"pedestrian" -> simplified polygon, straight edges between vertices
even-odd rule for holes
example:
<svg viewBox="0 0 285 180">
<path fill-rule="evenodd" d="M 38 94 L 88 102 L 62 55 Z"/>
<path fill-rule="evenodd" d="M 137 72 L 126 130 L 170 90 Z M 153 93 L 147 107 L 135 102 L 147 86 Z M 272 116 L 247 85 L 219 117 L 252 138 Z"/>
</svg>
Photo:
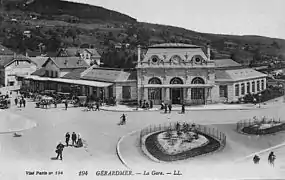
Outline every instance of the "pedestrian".
<svg viewBox="0 0 285 180">
<path fill-rule="evenodd" d="M 153 102 L 154 101 L 150 100 L 150 109 L 154 108 L 153 107 Z"/>
<path fill-rule="evenodd" d="M 23 96 L 22 101 L 24 109 L 26 105 L 26 101 Z"/>
<path fill-rule="evenodd" d="M 17 107 L 18 103 L 18 98 L 16 97 L 14 101 L 15 101 L 15 104 Z"/>
<path fill-rule="evenodd" d="M 57 101 L 55 100 L 53 101 L 54 103 L 55 108 L 57 108 Z"/>
<path fill-rule="evenodd" d="M 19 103 L 20 105 L 20 109 L 22 107 L 22 103 L 23 103 L 21 98 Z"/>
<path fill-rule="evenodd" d="M 168 107 L 166 103 L 164 106 L 164 111 L 165 109 L 164 113 L 167 113 L 167 109 Z"/>
<path fill-rule="evenodd" d="M 253 158 L 254 165 L 255 164 L 259 164 L 260 158 L 259 156 L 255 155 Z"/>
<path fill-rule="evenodd" d="M 274 166 L 274 162 L 276 158 L 276 155 L 275 157 L 274 152 L 270 152 L 269 156 L 268 157 L 268 163 L 273 166 Z"/>
<path fill-rule="evenodd" d="M 139 106 L 141 109 L 142 105 L 142 100 L 139 100 Z"/>
<path fill-rule="evenodd" d="M 66 145 L 68 148 L 69 145 L 70 135 L 68 131 L 65 136 L 66 140 L 65 143 L 66 141 Z"/>
<path fill-rule="evenodd" d="M 183 103 L 182 106 L 181 113 L 184 114 L 185 112 L 185 105 Z"/>
<path fill-rule="evenodd" d="M 65 103 L 65 110 L 67 110 L 68 106 L 68 100 L 66 98 Z"/>
<path fill-rule="evenodd" d="M 171 113 L 172 107 L 172 105 L 170 104 L 168 105 L 169 113 Z"/>
<path fill-rule="evenodd" d="M 164 109 L 164 105 L 165 105 L 162 101 L 161 105 L 160 110 L 163 110 Z"/>
<path fill-rule="evenodd" d="M 76 145 L 76 147 L 82 147 L 83 145 L 82 139 L 81 138 L 79 134 L 78 135 L 78 139 Z"/>
<path fill-rule="evenodd" d="M 57 145 L 55 153 L 56 151 L 57 155 L 56 159 L 58 159 L 60 156 L 60 160 L 62 160 L 62 154 L 64 147 L 64 146 L 61 142 Z"/>
<path fill-rule="evenodd" d="M 73 146 L 76 145 L 77 135 L 76 136 L 75 132 L 73 132 L 71 137 L 72 139 L 72 144 Z"/>
<path fill-rule="evenodd" d="M 119 125 L 123 125 L 126 124 L 126 118 L 125 114 L 122 114 L 121 119 L 122 119 L 120 123 L 119 124 Z"/>
<path fill-rule="evenodd" d="M 100 106 L 99 102 L 96 102 L 96 106 L 95 111 L 99 110 L 98 111 L 100 110 L 99 107 Z"/>
</svg>

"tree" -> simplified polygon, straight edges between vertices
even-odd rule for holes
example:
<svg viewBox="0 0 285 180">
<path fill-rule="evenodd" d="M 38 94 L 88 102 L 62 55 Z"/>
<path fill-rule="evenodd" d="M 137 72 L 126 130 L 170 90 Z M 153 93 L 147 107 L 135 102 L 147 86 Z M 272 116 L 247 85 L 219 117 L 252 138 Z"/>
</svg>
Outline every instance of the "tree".
<svg viewBox="0 0 285 180">
<path fill-rule="evenodd" d="M 77 37 L 77 33 L 75 29 L 68 29 L 66 33 L 65 32 L 66 37 L 71 37 L 73 41 L 73 45 L 74 44 Z"/>
</svg>

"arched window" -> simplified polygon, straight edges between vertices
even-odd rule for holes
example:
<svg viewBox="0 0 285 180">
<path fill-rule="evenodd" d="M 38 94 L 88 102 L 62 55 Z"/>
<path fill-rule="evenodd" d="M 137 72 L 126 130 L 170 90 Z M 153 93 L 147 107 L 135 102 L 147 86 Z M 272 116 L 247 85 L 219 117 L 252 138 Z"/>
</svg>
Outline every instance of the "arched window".
<svg viewBox="0 0 285 180">
<path fill-rule="evenodd" d="M 204 80 L 203 79 L 199 77 L 195 77 L 192 81 L 191 84 L 205 84 Z"/>
<path fill-rule="evenodd" d="M 160 79 L 155 77 L 153 78 L 151 78 L 148 83 L 149 84 L 162 84 Z"/>
<path fill-rule="evenodd" d="M 183 84 L 183 82 L 180 78 L 176 77 L 172 79 L 171 78 L 170 84 Z"/>
<path fill-rule="evenodd" d="M 161 88 L 154 87 L 156 88 L 148 88 L 148 98 L 149 100 L 153 100 L 154 102 L 154 104 L 160 104 L 161 102 L 162 97 L 160 96 L 162 96 L 162 92 Z M 155 77 L 154 77 L 150 79 L 148 83 L 149 84 L 162 84 L 161 80 L 159 78 Z"/>
</svg>

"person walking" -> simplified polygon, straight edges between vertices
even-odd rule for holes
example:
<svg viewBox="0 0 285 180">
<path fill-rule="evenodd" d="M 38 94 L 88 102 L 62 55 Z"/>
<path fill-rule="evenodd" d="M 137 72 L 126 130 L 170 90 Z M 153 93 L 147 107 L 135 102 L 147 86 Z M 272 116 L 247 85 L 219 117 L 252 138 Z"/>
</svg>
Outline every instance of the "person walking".
<svg viewBox="0 0 285 180">
<path fill-rule="evenodd" d="M 126 124 L 126 118 L 125 114 L 122 114 L 121 119 L 122 119 L 120 125 L 122 125 Z"/>
<path fill-rule="evenodd" d="M 67 110 L 68 106 L 68 100 L 66 98 L 65 103 L 65 110 Z"/>
<path fill-rule="evenodd" d="M 18 103 L 18 98 L 16 97 L 14 101 L 15 101 L 15 104 L 17 107 Z"/>
<path fill-rule="evenodd" d="M 99 107 L 100 106 L 99 102 L 96 102 L 96 106 L 95 111 L 99 110 L 98 111 L 100 110 Z"/>
<path fill-rule="evenodd" d="M 273 166 L 274 166 L 274 162 L 276 158 L 275 154 L 273 153 L 275 152 L 270 152 L 269 156 L 268 157 L 268 163 Z"/>
<path fill-rule="evenodd" d="M 20 109 L 22 106 L 22 102 L 23 104 L 22 99 L 18 100 L 20 101 L 19 103 L 20 105 Z"/>
<path fill-rule="evenodd" d="M 62 155 L 64 147 L 64 146 L 61 142 L 57 145 L 56 150 L 57 155 L 56 159 L 60 158 L 61 161 L 62 159 Z"/>
<path fill-rule="evenodd" d="M 166 103 L 164 106 L 164 113 L 167 113 L 167 109 L 168 107 Z"/>
<path fill-rule="evenodd" d="M 184 114 L 185 112 L 185 104 L 182 104 L 182 106 L 181 113 Z"/>
<path fill-rule="evenodd" d="M 25 109 L 26 103 L 26 101 L 23 96 L 22 99 L 23 106 Z"/>
<path fill-rule="evenodd" d="M 171 113 L 172 107 L 172 105 L 170 104 L 168 105 L 169 113 Z"/>
<path fill-rule="evenodd" d="M 65 136 L 66 140 L 65 143 L 66 141 L 66 145 L 68 148 L 69 145 L 70 135 L 68 131 Z"/>
<path fill-rule="evenodd" d="M 72 139 L 72 146 L 76 145 L 77 135 L 76 136 L 75 132 L 73 132 L 71 137 Z"/>
</svg>

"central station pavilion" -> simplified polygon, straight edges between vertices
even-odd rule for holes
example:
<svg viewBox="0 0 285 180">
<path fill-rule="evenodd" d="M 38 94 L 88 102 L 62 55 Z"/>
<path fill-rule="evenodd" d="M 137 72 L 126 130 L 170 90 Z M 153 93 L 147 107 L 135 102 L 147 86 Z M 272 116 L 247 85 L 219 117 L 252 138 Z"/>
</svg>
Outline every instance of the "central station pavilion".
<svg viewBox="0 0 285 180">
<path fill-rule="evenodd" d="M 250 68 L 244 68 L 238 63 L 230 59 L 212 60 L 210 56 L 210 49 L 208 46 L 205 54 L 202 48 L 194 45 L 171 43 L 167 43 L 150 46 L 145 55 L 141 57 L 141 50 L 138 46 L 138 59 L 137 66 L 135 71 L 126 71 L 119 69 L 101 68 L 95 65 L 86 68 L 78 67 L 64 73 L 59 77 L 50 77 L 45 75 L 53 73 L 43 73 L 41 78 L 35 75 L 25 77 L 25 79 L 32 81 L 31 85 L 39 83 L 44 83 L 46 87 L 50 87 L 47 84 L 57 83 L 52 88 L 58 91 L 62 91 L 63 83 L 66 90 L 75 85 L 79 86 L 81 95 L 93 96 L 101 98 L 116 98 L 117 102 L 128 101 L 152 100 L 156 105 L 162 102 L 174 104 L 203 104 L 223 102 L 231 102 L 235 101 L 249 93 L 253 94 L 258 93 L 266 89 L 266 79 L 267 75 L 254 70 Z M 47 60 L 53 62 L 52 65 L 56 67 L 58 63 L 50 58 Z M 76 63 L 80 65 L 85 63 Z M 48 70 L 40 70 L 45 72 Z M 37 87 L 44 87 L 37 85 Z"/>
</svg>

